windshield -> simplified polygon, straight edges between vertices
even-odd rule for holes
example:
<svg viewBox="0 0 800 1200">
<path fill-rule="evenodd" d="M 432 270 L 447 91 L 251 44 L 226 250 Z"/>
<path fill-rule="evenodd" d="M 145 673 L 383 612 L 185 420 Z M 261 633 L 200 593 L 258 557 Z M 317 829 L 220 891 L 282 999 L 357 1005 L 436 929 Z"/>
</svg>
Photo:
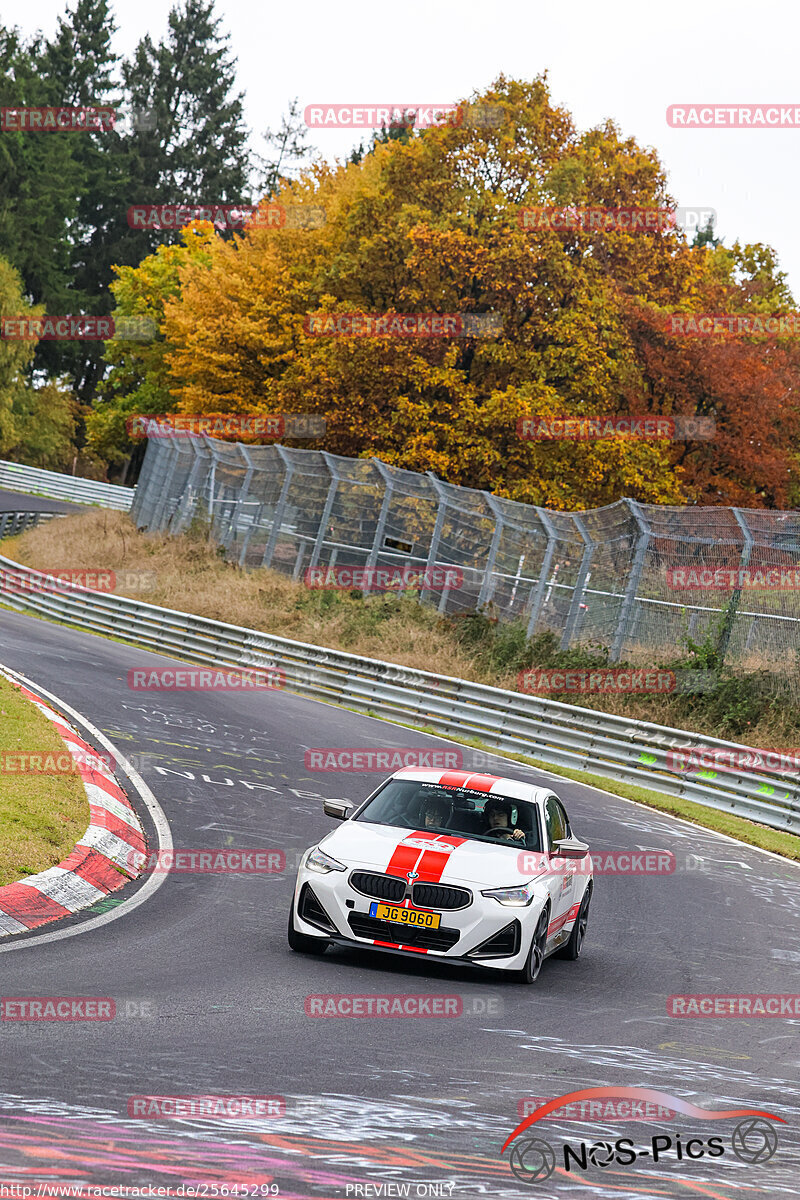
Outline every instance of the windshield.
<svg viewBox="0 0 800 1200">
<path fill-rule="evenodd" d="M 392 779 L 385 784 L 354 820 L 459 836 L 469 839 L 526 850 L 541 850 L 538 814 L 534 804 L 466 788 L 410 780 Z"/>
</svg>

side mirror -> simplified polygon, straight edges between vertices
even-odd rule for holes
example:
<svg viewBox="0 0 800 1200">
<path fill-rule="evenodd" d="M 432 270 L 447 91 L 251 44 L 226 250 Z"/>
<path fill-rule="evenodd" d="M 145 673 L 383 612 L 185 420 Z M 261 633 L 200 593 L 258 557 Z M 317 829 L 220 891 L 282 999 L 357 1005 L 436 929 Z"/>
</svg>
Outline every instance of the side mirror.
<svg viewBox="0 0 800 1200">
<path fill-rule="evenodd" d="M 554 847 L 552 852 L 555 856 L 573 859 L 582 859 L 588 854 L 589 850 L 588 844 L 584 843 L 573 837 L 559 840 L 554 842 Z"/>
<path fill-rule="evenodd" d="M 351 802 L 345 800 L 332 799 L 323 801 L 323 808 L 325 815 L 338 820 L 347 820 L 351 812 L 356 806 Z"/>
</svg>

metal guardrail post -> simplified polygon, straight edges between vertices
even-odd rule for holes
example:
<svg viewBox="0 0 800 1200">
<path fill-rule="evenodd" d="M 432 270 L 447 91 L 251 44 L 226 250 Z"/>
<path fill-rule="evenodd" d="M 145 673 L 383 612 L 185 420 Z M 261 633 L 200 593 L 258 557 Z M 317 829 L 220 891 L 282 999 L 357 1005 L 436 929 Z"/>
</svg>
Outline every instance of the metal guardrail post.
<svg viewBox="0 0 800 1200">
<path fill-rule="evenodd" d="M 501 510 L 494 496 L 484 490 L 483 495 L 495 518 L 495 526 L 486 562 L 484 568 L 484 576 L 478 598 L 477 605 L 478 611 L 490 601 L 494 591 L 494 583 L 493 570 L 505 525 Z"/>
<path fill-rule="evenodd" d="M 309 570 L 315 568 L 318 564 L 326 535 L 340 479 L 332 456 L 328 452 L 322 451 L 322 457 L 331 477 L 322 513 L 320 519 L 309 563 Z"/>
<path fill-rule="evenodd" d="M 384 464 L 373 457 L 372 461 L 378 470 L 384 483 L 385 488 L 372 545 L 367 558 L 366 565 L 367 571 L 365 585 L 362 589 L 363 595 L 368 595 L 371 590 L 371 572 L 375 567 L 385 531 L 389 510 L 393 497 L 393 482 L 389 473 Z"/>
<path fill-rule="evenodd" d="M 561 643 L 561 650 L 568 649 L 575 633 L 580 612 L 580 608 L 595 547 L 595 543 L 589 534 L 583 521 L 576 513 L 571 513 L 572 518 L 584 542 L 584 548 L 577 578 L 573 590 L 573 594 Z"/>
<path fill-rule="evenodd" d="M 283 464 L 286 472 L 277 504 L 274 512 L 272 525 L 262 561 L 262 567 L 270 567 L 273 558 L 286 506 L 288 495 L 294 472 L 293 466 L 283 447 L 275 446 Z"/>
<path fill-rule="evenodd" d="M 626 586 L 615 633 L 609 653 L 609 662 L 619 662 L 623 650 L 630 616 L 636 597 L 650 538 L 650 527 L 643 515 L 638 502 L 626 498 L 623 502 L 627 505 L 637 525 L 638 533 L 634 558 Z"/>
<path fill-rule="evenodd" d="M 548 576 L 558 538 L 557 532 L 546 511 L 537 506 L 535 510 L 546 532 L 547 538 L 547 543 L 538 580 L 531 590 L 531 605 L 527 628 L 527 638 L 529 639 L 534 635 L 535 629 L 541 610 Z"/>
<path fill-rule="evenodd" d="M 731 510 L 742 532 L 744 540 L 740 556 L 740 573 L 737 587 L 735 587 L 726 606 L 717 647 L 718 661 L 718 666 L 722 666 L 728 649 L 734 623 L 742 595 L 742 574 L 748 567 L 754 544 L 754 539 L 747 524 L 745 516 L 739 508 L 733 506 Z"/>
<path fill-rule="evenodd" d="M 435 564 L 438 553 L 447 507 L 447 493 L 441 482 L 432 471 L 425 472 L 433 486 L 438 498 L 437 513 L 426 565 L 426 578 L 428 578 L 431 571 Z M 431 589 L 426 587 L 420 590 L 420 601 L 425 602 Z"/>
</svg>

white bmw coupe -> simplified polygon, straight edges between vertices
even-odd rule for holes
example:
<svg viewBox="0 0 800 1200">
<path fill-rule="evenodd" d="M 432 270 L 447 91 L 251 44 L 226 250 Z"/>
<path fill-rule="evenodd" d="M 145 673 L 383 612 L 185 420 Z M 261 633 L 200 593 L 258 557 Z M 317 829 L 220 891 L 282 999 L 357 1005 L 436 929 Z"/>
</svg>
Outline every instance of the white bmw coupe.
<svg viewBox="0 0 800 1200">
<path fill-rule="evenodd" d="M 359 946 L 401 955 L 421 955 L 508 972 L 530 984 L 538 977 L 544 959 L 554 952 L 570 960 L 579 957 L 585 934 L 593 884 L 590 848 L 573 836 L 563 804 L 550 789 L 495 776 L 459 771 L 430 771 L 410 768 L 396 772 L 359 806 L 343 800 L 325 800 L 324 813 L 344 823 L 302 855 L 289 917 L 289 947 L 301 953 L 323 953 L 329 944 Z"/>
</svg>

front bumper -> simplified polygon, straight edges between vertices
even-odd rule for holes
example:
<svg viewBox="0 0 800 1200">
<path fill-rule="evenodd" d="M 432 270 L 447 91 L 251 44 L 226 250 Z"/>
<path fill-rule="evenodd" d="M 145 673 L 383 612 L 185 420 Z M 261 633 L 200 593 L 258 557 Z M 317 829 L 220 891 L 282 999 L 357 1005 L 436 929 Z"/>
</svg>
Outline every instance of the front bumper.
<svg viewBox="0 0 800 1200">
<path fill-rule="evenodd" d="M 480 891 L 473 888 L 473 902 L 466 907 L 442 912 L 441 929 L 435 933 L 408 929 L 370 918 L 369 910 L 372 900 L 351 886 L 349 880 L 353 869 L 325 874 L 307 870 L 303 862 L 298 872 L 293 903 L 294 924 L 298 932 L 308 936 L 324 938 L 336 944 L 361 947 L 416 958 L 433 958 L 464 965 L 479 966 L 495 970 L 516 971 L 524 966 L 544 900 L 536 899 L 524 908 L 505 906 L 481 896 Z"/>
</svg>

